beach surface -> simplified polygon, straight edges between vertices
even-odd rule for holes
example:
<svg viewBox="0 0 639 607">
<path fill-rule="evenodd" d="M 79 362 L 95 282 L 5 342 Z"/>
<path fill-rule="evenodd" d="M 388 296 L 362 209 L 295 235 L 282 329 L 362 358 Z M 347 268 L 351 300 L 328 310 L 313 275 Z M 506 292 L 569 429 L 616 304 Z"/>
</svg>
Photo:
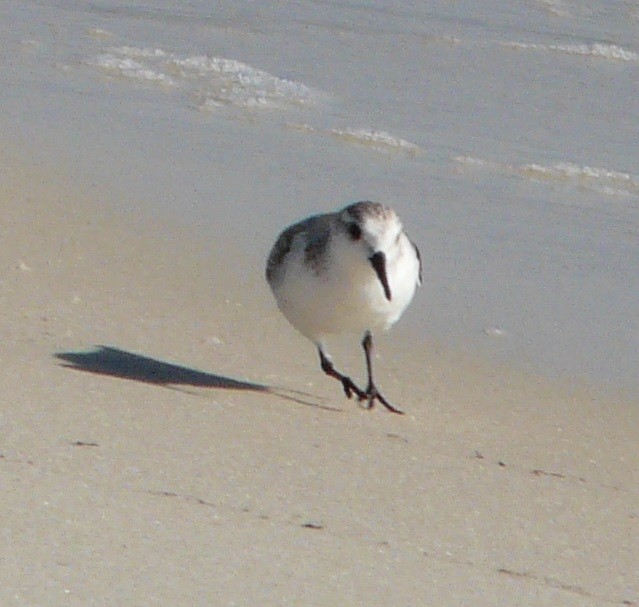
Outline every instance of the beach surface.
<svg viewBox="0 0 639 607">
<path fill-rule="evenodd" d="M 0 469 L 3 555 L 0 570 L 0 603 L 7 606 L 124 605 L 271 605 L 594 606 L 639 604 L 638 481 L 639 408 L 636 402 L 574 382 L 556 383 L 416 338 L 402 321 L 380 344 L 376 361 L 379 384 L 389 399 L 407 412 L 399 417 L 379 408 L 367 411 L 342 396 L 340 386 L 321 374 L 313 347 L 281 319 L 262 276 L 263 258 L 250 251 L 242 256 L 232 242 L 211 241 L 157 212 L 118 209 L 108 202 L 109 188 L 73 182 L 60 167 L 29 164 L 24 157 L 5 155 L 0 183 L 0 295 L 2 314 L 0 352 Z M 364 364 L 356 344 L 339 343 L 331 351 L 342 367 L 361 379 Z"/>
</svg>

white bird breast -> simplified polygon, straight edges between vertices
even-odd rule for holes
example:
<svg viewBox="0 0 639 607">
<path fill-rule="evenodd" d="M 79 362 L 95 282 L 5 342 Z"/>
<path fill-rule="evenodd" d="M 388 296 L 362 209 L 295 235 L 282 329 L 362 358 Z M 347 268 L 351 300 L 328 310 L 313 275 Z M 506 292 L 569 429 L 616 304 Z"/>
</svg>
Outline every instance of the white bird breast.
<svg viewBox="0 0 639 607">
<path fill-rule="evenodd" d="M 362 333 L 367 330 L 386 329 L 396 322 L 412 299 L 417 283 L 417 260 L 412 264 L 405 254 L 405 246 L 413 247 L 404 235 L 405 242 L 400 242 L 398 247 L 387 255 L 387 271 L 392 297 L 390 301 L 386 298 L 381 284 L 367 257 L 365 248 L 344 238 L 334 238 L 327 252 L 328 256 L 315 268 L 308 267 L 303 252 L 306 237 L 303 233 L 297 235 L 296 241 L 287 255 L 285 272 L 273 287 L 279 308 L 292 325 L 311 340 L 320 341 L 322 335 L 349 332 Z"/>
</svg>

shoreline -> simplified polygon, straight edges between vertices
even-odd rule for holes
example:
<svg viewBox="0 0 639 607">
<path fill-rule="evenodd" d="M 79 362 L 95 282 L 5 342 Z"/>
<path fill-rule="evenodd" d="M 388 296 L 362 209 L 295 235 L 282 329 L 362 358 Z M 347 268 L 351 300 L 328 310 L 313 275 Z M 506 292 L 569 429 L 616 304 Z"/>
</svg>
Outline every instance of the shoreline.
<svg viewBox="0 0 639 607">
<path fill-rule="evenodd" d="M 1 261 L 4 320 L 0 359 L 4 368 L 0 476 L 8 489 L 1 501 L 11 550 L 0 578 L 0 601 L 4 604 L 332 604 L 363 603 L 463 605 L 510 604 L 561 605 L 639 604 L 633 534 L 637 525 L 639 408 L 572 382 L 565 384 L 523 374 L 434 345 L 417 351 L 401 326 L 381 343 L 376 365 L 381 389 L 408 414 L 396 417 L 378 408 L 369 412 L 344 399 L 338 384 L 322 376 L 312 347 L 281 318 L 265 284 L 254 288 L 259 266 L 246 259 L 246 275 L 232 273 L 224 250 L 201 238 L 188 239 L 186 227 L 99 205 L 97 189 L 77 187 L 51 168 L 30 169 L 7 159 L 0 199 L 3 216 Z M 343 367 L 364 370 L 359 350 L 337 344 L 332 351 Z M 95 351 L 98 344 L 110 348 L 111 360 Z"/>
</svg>

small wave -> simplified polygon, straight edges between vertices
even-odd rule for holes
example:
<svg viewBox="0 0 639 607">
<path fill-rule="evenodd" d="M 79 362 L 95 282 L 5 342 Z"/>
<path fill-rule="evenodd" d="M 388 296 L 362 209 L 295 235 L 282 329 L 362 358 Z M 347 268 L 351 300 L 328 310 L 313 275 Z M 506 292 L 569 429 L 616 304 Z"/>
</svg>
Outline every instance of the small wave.
<svg viewBox="0 0 639 607">
<path fill-rule="evenodd" d="M 383 131 L 368 129 L 355 129 L 351 128 L 341 129 L 324 129 L 318 128 L 306 123 L 296 123 L 290 122 L 285 125 L 288 129 L 307 134 L 314 134 L 324 136 L 330 136 L 344 142 L 376 151 L 383 152 L 402 152 L 410 156 L 415 156 L 420 150 L 419 146 L 406 140 L 401 139 Z"/>
<path fill-rule="evenodd" d="M 121 57 L 111 54 L 103 54 L 86 63 L 100 69 L 115 77 L 119 77 L 131 80 L 136 80 L 140 82 L 155 83 L 170 87 L 176 86 L 175 82 L 171 77 L 164 73 L 152 69 L 147 65 L 128 57 Z"/>
<path fill-rule="evenodd" d="M 341 140 L 354 144 L 364 146 L 371 147 L 380 151 L 400 151 L 412 155 L 418 154 L 419 146 L 403 139 L 394 136 L 384 131 L 368 129 L 359 129 L 347 128 L 345 129 L 334 129 L 330 131 L 331 134 Z"/>
<path fill-rule="evenodd" d="M 246 107 L 277 105 L 281 102 L 301 105 L 313 101 L 314 93 L 307 85 L 279 77 L 236 60 L 204 56 L 181 58 L 172 57 L 169 64 L 178 70 L 181 76 L 190 80 L 205 79 L 208 87 L 206 92 L 204 106 L 216 106 L 228 104 Z"/>
<path fill-rule="evenodd" d="M 112 32 L 96 27 L 91 27 L 86 30 L 86 33 L 90 36 L 97 39 L 104 40 L 109 39 L 114 37 L 114 34 Z"/>
<path fill-rule="evenodd" d="M 471 166 L 479 166 L 513 175 L 538 181 L 543 180 L 571 182 L 591 190 L 610 195 L 639 195 L 639 176 L 613 170 L 565 162 L 546 166 L 535 163 L 517 165 L 495 162 L 474 157 L 464 156 L 458 156 L 454 160 L 459 163 Z"/>
<path fill-rule="evenodd" d="M 529 43 L 512 42 L 502 43 L 502 46 L 517 49 L 528 49 L 557 52 L 574 55 L 586 56 L 621 61 L 630 62 L 639 64 L 639 53 L 624 48 L 613 44 L 605 43 L 601 43 L 570 45 L 548 45 Z"/>
<path fill-rule="evenodd" d="M 538 3 L 541 8 L 545 10 L 552 15 L 560 17 L 568 16 L 569 13 L 564 3 L 560 1 L 556 0 L 538 0 Z"/>
<path fill-rule="evenodd" d="M 186 90 L 199 100 L 199 109 L 210 110 L 224 106 L 233 106 L 245 108 L 264 107 L 278 107 L 290 105 L 302 105 L 312 102 L 318 97 L 318 93 L 304 84 L 279 77 L 236 60 L 218 57 L 200 56 L 183 56 L 160 49 L 124 46 L 115 48 L 84 62 L 112 76 L 135 81 L 162 85 Z"/>
<path fill-rule="evenodd" d="M 571 163 L 559 163 L 547 167 L 534 163 L 522 165 L 519 170 L 525 173 L 558 179 L 591 179 L 613 183 L 626 184 L 635 188 L 639 188 L 639 182 L 638 178 L 633 178 L 630 174 L 612 170 L 587 166 L 588 165 L 581 166 Z"/>
</svg>

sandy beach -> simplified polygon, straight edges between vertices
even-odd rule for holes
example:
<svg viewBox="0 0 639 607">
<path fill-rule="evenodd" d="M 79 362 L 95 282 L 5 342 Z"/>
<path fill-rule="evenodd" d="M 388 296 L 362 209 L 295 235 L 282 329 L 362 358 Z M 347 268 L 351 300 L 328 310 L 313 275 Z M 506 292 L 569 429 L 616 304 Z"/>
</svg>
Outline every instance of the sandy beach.
<svg viewBox="0 0 639 607">
<path fill-rule="evenodd" d="M 411 341 L 410 327 L 402 325 L 380 344 L 377 363 L 380 387 L 408 413 L 398 417 L 378 408 L 368 412 L 343 398 L 337 385 L 320 373 L 313 348 L 281 319 L 262 278 L 262 258 L 240 257 L 155 215 L 114 212 L 98 188 L 69 183 L 58 167 L 28 166 L 21 158 L 3 158 L 0 188 L 0 296 L 2 303 L 0 461 L 3 556 L 0 571 L 1 605 L 190 605 L 271 605 L 594 606 L 639 604 L 638 478 L 639 406 L 583 386 L 559 385 L 451 352 L 434 344 Z M 338 345 L 332 354 L 356 375 L 362 375 L 360 353 Z"/>
</svg>

